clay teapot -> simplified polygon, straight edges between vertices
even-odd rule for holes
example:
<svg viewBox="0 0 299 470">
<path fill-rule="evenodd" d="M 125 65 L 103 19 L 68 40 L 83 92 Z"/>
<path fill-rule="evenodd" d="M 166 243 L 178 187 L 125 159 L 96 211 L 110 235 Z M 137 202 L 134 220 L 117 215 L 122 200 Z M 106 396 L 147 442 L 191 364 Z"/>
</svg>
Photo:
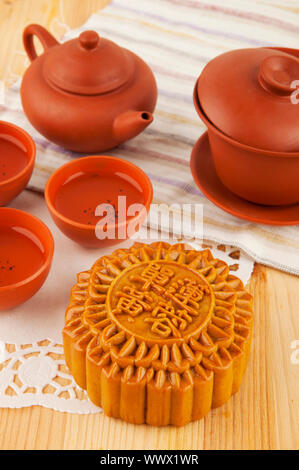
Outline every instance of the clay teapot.
<svg viewBox="0 0 299 470">
<path fill-rule="evenodd" d="M 60 44 L 46 29 L 39 25 L 30 25 L 25 28 L 23 36 L 24 46 L 31 63 L 24 75 L 21 88 L 21 97 L 24 111 L 32 125 L 49 140 L 73 151 L 91 153 L 108 150 L 135 136 L 144 130 L 153 120 L 152 114 L 157 100 L 157 88 L 154 76 L 149 66 L 135 54 L 98 35 L 95 31 L 84 31 L 79 37 Z M 33 40 L 34 36 L 38 37 L 44 47 L 44 53 L 37 57 Z"/>
</svg>

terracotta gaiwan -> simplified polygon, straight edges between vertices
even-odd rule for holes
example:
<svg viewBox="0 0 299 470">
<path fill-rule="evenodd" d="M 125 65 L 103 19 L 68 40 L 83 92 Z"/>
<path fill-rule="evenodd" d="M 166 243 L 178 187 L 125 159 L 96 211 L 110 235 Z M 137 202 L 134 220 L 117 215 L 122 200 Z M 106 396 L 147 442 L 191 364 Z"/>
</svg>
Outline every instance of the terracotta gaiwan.
<svg viewBox="0 0 299 470">
<path fill-rule="evenodd" d="M 229 51 L 215 58 L 206 65 L 196 83 L 194 90 L 194 103 L 198 113 L 207 126 L 211 151 L 218 177 L 229 190 L 245 199 L 256 203 L 270 205 L 285 205 L 299 202 L 299 135 L 298 131 L 299 121 L 298 87 L 299 73 L 299 51 L 282 48 L 253 48 Z"/>
<path fill-rule="evenodd" d="M 28 25 L 24 31 L 23 38 L 24 46 L 31 63 L 23 78 L 21 93 L 23 108 L 32 125 L 49 140 L 73 151 L 91 153 L 111 149 L 142 132 L 153 120 L 152 113 L 155 107 L 157 96 L 157 89 L 154 76 L 148 65 L 135 54 L 98 35 L 95 31 L 84 31 L 79 37 L 60 44 L 46 29 L 38 25 Z M 44 48 L 44 53 L 37 57 L 33 40 L 34 36 L 38 37 Z"/>
</svg>

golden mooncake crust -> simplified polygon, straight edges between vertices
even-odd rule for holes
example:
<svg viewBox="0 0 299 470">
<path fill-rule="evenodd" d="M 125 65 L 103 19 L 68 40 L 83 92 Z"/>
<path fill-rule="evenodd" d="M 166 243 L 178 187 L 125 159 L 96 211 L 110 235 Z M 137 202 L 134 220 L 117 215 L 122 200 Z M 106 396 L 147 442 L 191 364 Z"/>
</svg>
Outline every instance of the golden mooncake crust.
<svg viewBox="0 0 299 470">
<path fill-rule="evenodd" d="M 238 278 L 230 274 L 226 263 L 213 257 L 209 250 L 198 251 L 188 248 L 183 244 L 170 245 L 162 241 L 148 245 L 136 243 L 129 249 L 121 249 L 99 259 L 90 270 L 78 274 L 77 282 L 71 292 L 71 301 L 66 311 L 63 335 L 66 362 L 79 386 L 86 389 L 91 401 L 102 408 L 107 415 L 138 424 L 145 423 L 158 426 L 170 424 L 180 426 L 201 418 L 213 407 L 221 406 L 239 389 L 248 360 L 252 333 L 252 298 Z"/>
</svg>

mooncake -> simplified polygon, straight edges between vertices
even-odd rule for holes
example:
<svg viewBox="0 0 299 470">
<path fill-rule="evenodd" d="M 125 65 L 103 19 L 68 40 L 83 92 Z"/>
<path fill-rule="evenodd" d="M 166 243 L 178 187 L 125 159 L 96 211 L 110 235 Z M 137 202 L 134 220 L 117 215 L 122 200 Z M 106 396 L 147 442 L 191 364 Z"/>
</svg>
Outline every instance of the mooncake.
<svg viewBox="0 0 299 470">
<path fill-rule="evenodd" d="M 158 426 L 167 425 L 182 426 L 194 420 L 199 420 L 212 408 L 221 406 L 235 393 L 239 390 L 248 359 L 252 333 L 252 298 L 238 278 L 230 274 L 228 265 L 223 261 L 214 258 L 209 250 L 198 251 L 188 248 L 183 244 L 170 245 L 163 242 L 148 244 L 135 243 L 130 249 L 118 249 L 108 256 L 100 257 L 90 270 L 78 274 L 76 285 L 72 288 L 70 303 L 66 311 L 63 335 L 66 362 L 77 384 L 86 390 L 91 401 L 103 409 L 107 415 L 137 424 L 145 423 Z"/>
</svg>

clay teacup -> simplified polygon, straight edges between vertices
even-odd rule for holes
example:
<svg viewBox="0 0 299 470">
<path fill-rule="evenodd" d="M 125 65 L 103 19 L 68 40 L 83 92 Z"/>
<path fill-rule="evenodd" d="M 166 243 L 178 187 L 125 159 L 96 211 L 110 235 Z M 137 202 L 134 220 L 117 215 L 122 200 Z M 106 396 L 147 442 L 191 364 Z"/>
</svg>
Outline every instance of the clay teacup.
<svg viewBox="0 0 299 470">
<path fill-rule="evenodd" d="M 146 174 L 138 166 L 119 158 L 108 156 L 91 156 L 77 159 L 66 164 L 55 171 L 48 181 L 45 190 L 45 199 L 52 218 L 58 227 L 67 237 L 80 244 L 91 247 L 101 247 L 116 244 L 134 235 L 139 229 L 145 219 L 153 197 L 153 191 L 151 183 Z"/>
<path fill-rule="evenodd" d="M 33 171 L 36 151 L 35 143 L 28 133 L 19 127 L 13 124 L 4 121 L 0 121 L 0 206 L 6 205 L 10 202 L 25 188 L 29 181 Z"/>
<path fill-rule="evenodd" d="M 54 242 L 50 231 L 45 224 L 37 218 L 26 212 L 11 208 L 0 208 L 0 310 L 5 310 L 10 309 L 25 302 L 31 297 L 40 289 L 47 277 L 50 269 L 54 250 Z"/>
</svg>

